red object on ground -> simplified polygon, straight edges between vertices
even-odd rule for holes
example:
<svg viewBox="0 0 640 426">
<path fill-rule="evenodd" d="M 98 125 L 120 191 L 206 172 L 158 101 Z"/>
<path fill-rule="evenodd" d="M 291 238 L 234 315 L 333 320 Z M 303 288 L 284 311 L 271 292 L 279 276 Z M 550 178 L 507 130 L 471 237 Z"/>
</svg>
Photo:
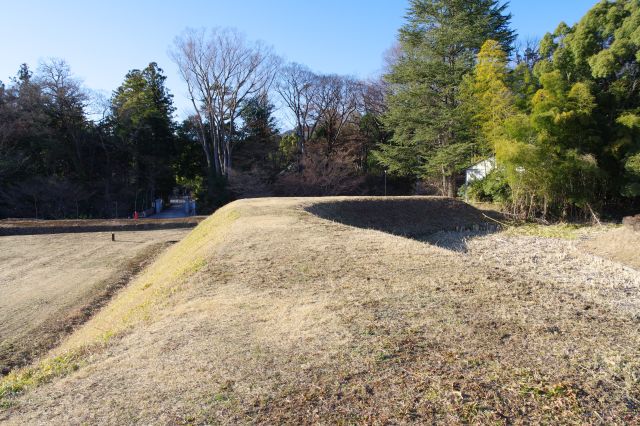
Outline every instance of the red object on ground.
<svg viewBox="0 0 640 426">
<path fill-rule="evenodd" d="M 139 217 L 138 213 L 136 210 L 134 213 L 133 219 L 134 217 L 134 220 L 137 220 Z"/>
</svg>

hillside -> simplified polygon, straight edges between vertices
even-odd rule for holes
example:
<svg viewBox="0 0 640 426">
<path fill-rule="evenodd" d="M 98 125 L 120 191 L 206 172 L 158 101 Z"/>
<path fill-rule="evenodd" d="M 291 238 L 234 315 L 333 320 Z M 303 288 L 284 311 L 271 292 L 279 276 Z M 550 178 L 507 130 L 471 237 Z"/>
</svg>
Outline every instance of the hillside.
<svg viewBox="0 0 640 426">
<path fill-rule="evenodd" d="M 639 271 L 581 251 L 575 241 L 495 232 L 479 235 L 464 229 L 490 228 L 490 221 L 474 208 L 445 198 L 336 198 L 270 198 L 235 201 L 214 213 L 179 243 L 173 245 L 99 313 L 39 363 L 5 378 L 0 385 L 0 421 L 9 424 L 105 424 L 370 423 L 439 422 L 458 423 L 629 423 L 637 420 L 640 403 Z"/>
</svg>

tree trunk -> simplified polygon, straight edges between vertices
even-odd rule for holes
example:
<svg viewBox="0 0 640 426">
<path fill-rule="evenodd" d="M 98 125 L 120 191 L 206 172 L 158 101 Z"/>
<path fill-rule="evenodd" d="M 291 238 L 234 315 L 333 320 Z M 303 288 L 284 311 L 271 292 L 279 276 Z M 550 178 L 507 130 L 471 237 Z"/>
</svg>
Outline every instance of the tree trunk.
<svg viewBox="0 0 640 426">
<path fill-rule="evenodd" d="M 232 164 L 232 149 L 230 145 L 231 144 L 226 144 L 225 157 L 225 177 L 228 177 L 231 170 Z"/>
<path fill-rule="evenodd" d="M 217 136 L 215 142 L 214 140 L 212 158 L 214 164 L 213 170 L 216 177 L 222 176 L 221 175 L 220 157 L 219 146 L 219 142 Z"/>
<path fill-rule="evenodd" d="M 446 182 L 447 184 L 447 191 L 446 193 L 448 197 L 454 198 L 456 195 L 456 179 L 455 175 L 451 175 L 453 176 L 447 176 Z"/>
<path fill-rule="evenodd" d="M 207 169 L 207 184 L 208 182 L 207 193 L 212 200 L 215 195 L 215 191 L 217 176 L 214 168 L 210 166 Z"/>
<path fill-rule="evenodd" d="M 209 146 L 203 146 L 207 165 L 207 192 L 210 197 L 213 198 L 217 175 L 216 158 L 211 152 Z"/>
</svg>

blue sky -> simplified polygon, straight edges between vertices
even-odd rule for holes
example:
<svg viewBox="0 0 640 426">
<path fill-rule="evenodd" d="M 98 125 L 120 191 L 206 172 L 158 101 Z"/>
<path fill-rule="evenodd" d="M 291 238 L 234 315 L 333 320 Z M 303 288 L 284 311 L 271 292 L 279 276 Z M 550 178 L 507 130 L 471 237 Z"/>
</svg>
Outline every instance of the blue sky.
<svg viewBox="0 0 640 426">
<path fill-rule="evenodd" d="M 109 93 L 118 86 L 129 69 L 142 68 L 152 61 L 158 62 L 168 76 L 167 85 L 174 95 L 179 116 L 183 117 L 190 112 L 183 85 L 167 53 L 175 37 L 186 27 L 236 27 L 250 39 L 259 39 L 273 46 L 275 51 L 287 60 L 302 63 L 317 71 L 355 75 L 364 78 L 376 75 L 381 68 L 383 52 L 393 43 L 407 8 L 408 0 L 200 0 L 126 0 L 93 1 L 89 0 L 28 1 L 0 0 L 0 10 L 3 18 L 0 27 L 0 80 L 6 81 L 15 74 L 20 64 L 24 62 L 35 68 L 41 59 L 49 57 L 64 58 L 89 88 Z M 521 38 L 539 37 L 554 29 L 560 21 L 574 24 L 597 0 L 511 0 L 510 10 L 513 15 L 512 23 Z"/>
</svg>

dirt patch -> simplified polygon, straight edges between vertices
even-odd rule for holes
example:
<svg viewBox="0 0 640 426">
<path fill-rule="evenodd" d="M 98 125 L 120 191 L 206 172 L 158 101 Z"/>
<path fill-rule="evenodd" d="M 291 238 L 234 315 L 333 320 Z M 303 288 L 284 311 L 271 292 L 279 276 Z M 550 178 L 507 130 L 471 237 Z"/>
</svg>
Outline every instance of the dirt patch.
<svg viewBox="0 0 640 426">
<path fill-rule="evenodd" d="M 111 296 L 141 270 L 169 245 L 180 239 L 187 231 L 171 231 L 125 232 L 118 233 L 119 241 L 111 243 L 109 234 L 92 234 L 17 236 L 0 238 L 0 291 L 3 296 L 0 300 L 0 372 L 5 375 L 12 369 L 25 365 L 59 343 L 66 335 L 70 334 L 110 300 Z"/>
<path fill-rule="evenodd" d="M 8 219 L 0 220 L 0 236 L 25 235 L 53 234 L 58 233 L 74 233 L 128 231 L 141 231 L 170 229 L 193 228 L 205 218 L 204 216 L 192 216 L 187 218 L 167 219 L 145 219 L 133 220 L 129 219 L 115 220 L 39 220 L 17 219 Z"/>
</svg>

